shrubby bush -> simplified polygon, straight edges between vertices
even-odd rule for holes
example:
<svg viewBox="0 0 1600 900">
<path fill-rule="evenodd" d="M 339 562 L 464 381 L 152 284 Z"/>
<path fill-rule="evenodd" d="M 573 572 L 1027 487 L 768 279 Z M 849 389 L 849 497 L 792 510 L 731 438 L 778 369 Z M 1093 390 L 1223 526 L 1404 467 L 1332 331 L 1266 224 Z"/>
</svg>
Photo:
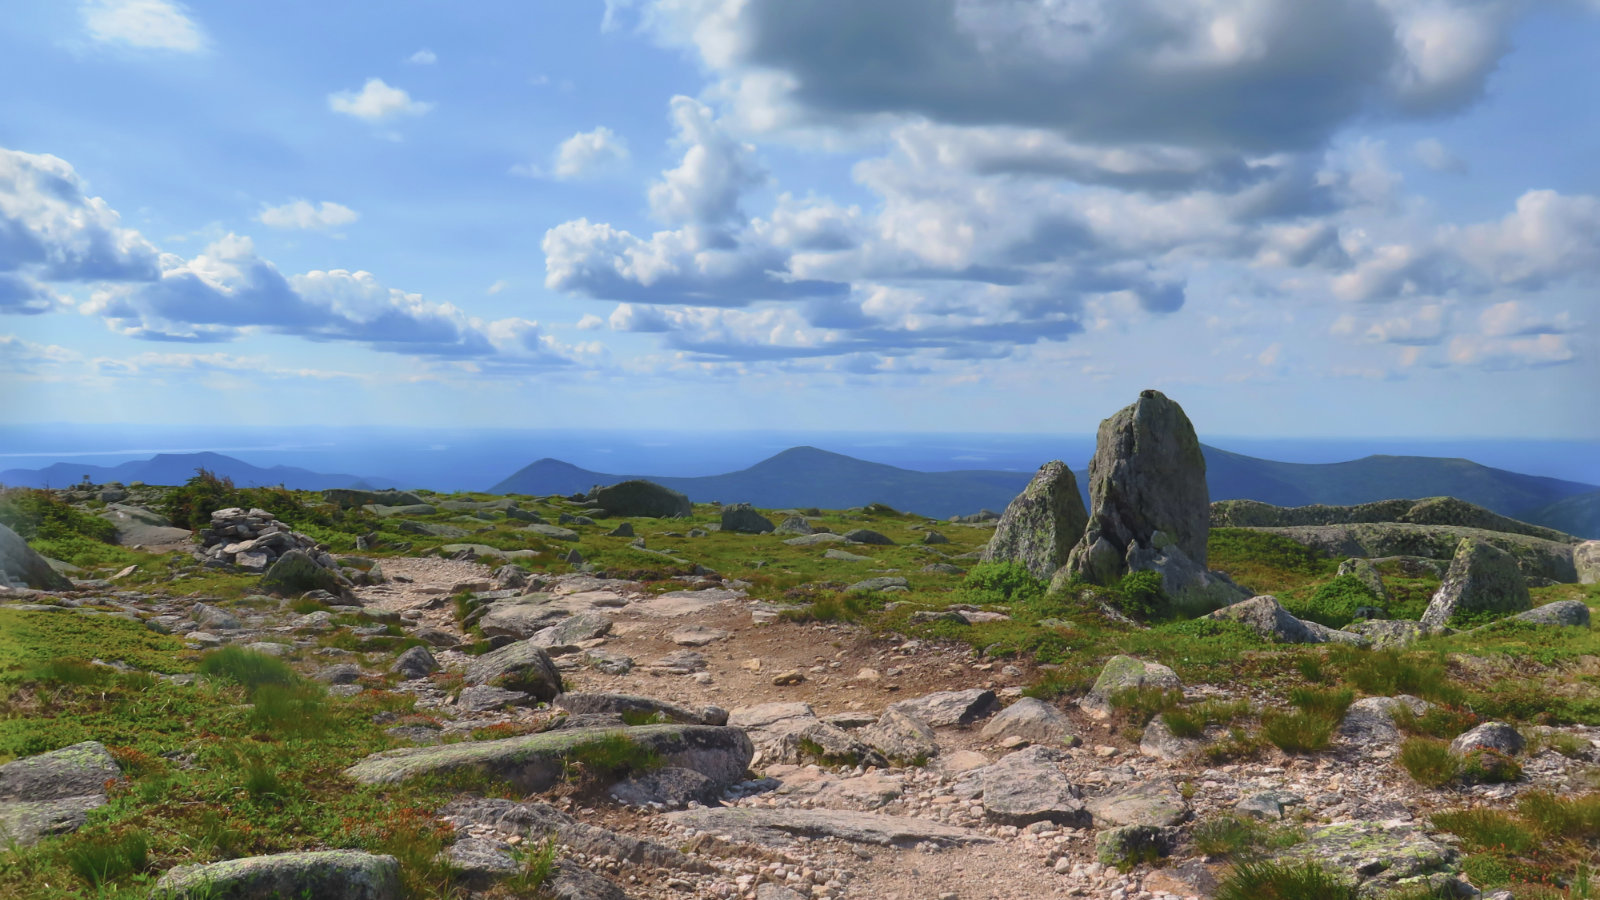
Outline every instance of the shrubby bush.
<svg viewBox="0 0 1600 900">
<path fill-rule="evenodd" d="M 86 537 L 106 544 L 115 541 L 116 528 L 110 521 L 82 511 L 57 498 L 51 490 L 24 489 L 9 490 L 0 496 L 0 521 L 27 541 L 67 541 Z"/>
<path fill-rule="evenodd" d="M 1338 576 L 1317 588 L 1308 599 L 1292 604 L 1288 608 L 1296 617 L 1313 621 L 1331 628 L 1341 628 L 1355 620 L 1357 610 L 1362 607 L 1374 607 L 1380 605 L 1380 601 L 1370 588 L 1354 575 Z"/>
<path fill-rule="evenodd" d="M 1022 564 L 1010 561 L 998 562 L 983 562 L 972 568 L 963 580 L 963 591 L 971 603 L 1016 603 L 1023 604 L 1037 601 L 1044 596 L 1047 586 L 1045 581 L 1036 577 Z"/>
</svg>

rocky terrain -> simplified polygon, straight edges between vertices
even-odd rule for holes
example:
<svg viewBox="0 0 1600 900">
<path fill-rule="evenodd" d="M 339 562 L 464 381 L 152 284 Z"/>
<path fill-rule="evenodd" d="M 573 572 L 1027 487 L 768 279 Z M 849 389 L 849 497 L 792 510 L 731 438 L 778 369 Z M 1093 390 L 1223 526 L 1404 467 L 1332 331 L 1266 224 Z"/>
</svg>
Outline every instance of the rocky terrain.
<svg viewBox="0 0 1600 900">
<path fill-rule="evenodd" d="M 289 897 L 830 898 L 1197 897 L 1472 896 L 1580 898 L 1600 844 L 1600 649 L 1589 620 L 1600 599 L 1597 544 L 1456 525 L 1332 514 L 1325 523 L 1216 528 L 1193 430 L 1175 403 L 1151 391 L 1103 425 L 1086 510 L 1069 467 L 1049 463 L 1005 513 L 938 522 L 876 506 L 835 512 L 701 505 L 641 481 L 567 497 L 469 497 L 342 490 L 308 498 L 239 493 L 187 541 L 159 512 L 173 490 L 108 485 L 10 510 L 39 547 L 75 549 L 76 567 L 43 559 L 14 529 L 0 526 L 0 830 L 0 894 L 9 897 Z M 1325 552 L 1279 530 L 1396 525 L 1463 530 L 1445 552 Z M 91 548 L 60 535 L 74 515 L 111 522 L 124 543 Z M 1511 538 L 1565 546 L 1568 568 L 1531 568 Z"/>
</svg>

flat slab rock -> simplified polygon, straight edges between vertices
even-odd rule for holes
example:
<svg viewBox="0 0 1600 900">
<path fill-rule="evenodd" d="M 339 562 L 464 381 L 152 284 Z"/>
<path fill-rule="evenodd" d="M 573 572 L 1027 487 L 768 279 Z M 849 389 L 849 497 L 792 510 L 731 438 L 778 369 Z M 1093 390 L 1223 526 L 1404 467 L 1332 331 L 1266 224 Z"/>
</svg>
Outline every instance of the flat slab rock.
<svg viewBox="0 0 1600 900">
<path fill-rule="evenodd" d="M 1307 831 L 1306 841 L 1289 849 L 1284 855 L 1292 858 L 1317 860 L 1337 873 L 1362 880 L 1370 879 L 1389 883 L 1431 874 L 1455 872 L 1458 852 L 1450 846 L 1433 841 L 1413 825 L 1365 821 L 1354 821 L 1313 827 Z"/>
<path fill-rule="evenodd" d="M 347 776 L 361 783 L 396 783 L 421 775 L 474 769 L 505 780 L 528 793 L 545 790 L 560 781 L 569 759 L 581 758 L 585 746 L 599 739 L 623 735 L 641 747 L 655 752 L 663 764 L 697 771 L 722 787 L 740 781 L 754 754 L 752 743 L 741 728 L 669 724 L 623 728 L 566 729 L 504 739 L 385 751 L 370 756 L 344 771 Z"/>
<path fill-rule="evenodd" d="M 931 844 L 942 847 L 991 843 L 994 839 L 977 831 L 924 819 L 839 810 L 779 809 L 720 807 L 669 813 L 665 817 L 674 824 L 717 835 L 725 835 L 736 841 L 774 846 L 788 846 L 798 837 L 839 839 L 846 842 L 905 848 L 921 844 Z"/>
<path fill-rule="evenodd" d="M 167 900 L 246 900 L 271 897 L 291 897 L 300 900 L 397 900 L 400 896 L 399 864 L 393 856 L 347 851 L 328 851 L 278 854 L 237 859 L 206 865 L 177 867 L 167 872 L 156 884 L 154 895 Z"/>
<path fill-rule="evenodd" d="M 103 745 L 90 741 L 0 765 L 0 846 L 13 843 L 19 846 L 31 845 L 44 836 L 75 832 L 86 823 L 88 812 L 107 803 L 106 782 L 121 780 L 120 768 Z"/>
<path fill-rule="evenodd" d="M 944 727 L 969 724 L 993 712 L 997 706 L 997 697 L 993 691 L 982 689 L 939 692 L 891 704 L 888 708 L 935 727 Z"/>
</svg>

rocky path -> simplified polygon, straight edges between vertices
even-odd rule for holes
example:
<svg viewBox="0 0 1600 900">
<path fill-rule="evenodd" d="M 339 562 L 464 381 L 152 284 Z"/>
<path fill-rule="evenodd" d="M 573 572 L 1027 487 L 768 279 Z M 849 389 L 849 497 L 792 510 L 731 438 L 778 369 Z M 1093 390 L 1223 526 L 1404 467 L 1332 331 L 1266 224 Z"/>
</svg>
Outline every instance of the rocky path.
<svg viewBox="0 0 1600 900">
<path fill-rule="evenodd" d="M 688 580 L 680 589 L 657 593 L 641 584 L 575 575 L 536 580 L 523 588 L 494 590 L 492 571 L 475 563 L 392 559 L 383 565 L 393 583 L 358 591 L 366 604 L 401 613 L 414 627 L 460 632 L 450 595 L 475 588 L 488 610 L 479 621 L 486 632 L 535 641 L 571 620 L 586 623 L 586 637 L 551 648 L 569 693 L 642 695 L 692 710 L 720 708 L 754 740 L 756 781 L 736 785 L 714 806 L 668 802 L 644 808 L 567 798 L 563 810 L 583 822 L 665 846 L 697 848 L 674 867 L 619 866 L 604 855 L 568 849 L 639 898 L 725 897 L 1012 898 L 1019 896 L 1084 896 L 1150 900 L 1207 896 L 1223 866 L 1201 860 L 1125 874 L 1098 861 L 1097 837 L 1176 843 L 1195 820 L 1238 807 L 1271 819 L 1307 817 L 1353 828 L 1366 850 L 1391 844 L 1418 859 L 1455 852 L 1422 836 L 1418 826 L 1434 803 L 1396 772 L 1389 733 L 1353 729 L 1335 755 L 1205 768 L 1190 760 L 1163 761 L 1159 740 L 1131 747 L 1105 724 L 1079 711 L 1017 701 L 1031 672 L 979 660 L 963 649 L 876 639 L 853 626 L 781 622 L 737 588 L 708 578 Z M 456 729 L 494 721 L 541 721 L 555 714 L 517 706 L 472 712 L 453 710 L 446 694 L 425 681 L 414 681 L 420 704 L 457 717 Z M 1528 767 L 1558 785 L 1568 773 L 1554 753 Z M 907 742 L 929 741 L 919 760 L 885 758 Z M 465 669 L 469 656 L 444 648 L 437 656 L 446 669 Z M 473 833 L 492 841 L 513 836 L 478 823 Z M 806 757 L 821 748 L 838 764 L 819 767 Z"/>
</svg>

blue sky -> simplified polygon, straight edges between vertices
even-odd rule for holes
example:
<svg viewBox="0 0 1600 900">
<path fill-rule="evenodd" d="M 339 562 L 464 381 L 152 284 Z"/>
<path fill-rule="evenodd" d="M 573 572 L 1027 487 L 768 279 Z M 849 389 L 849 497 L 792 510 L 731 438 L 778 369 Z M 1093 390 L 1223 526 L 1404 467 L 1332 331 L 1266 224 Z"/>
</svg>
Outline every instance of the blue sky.
<svg viewBox="0 0 1600 900">
<path fill-rule="evenodd" d="M 0 380 L 3 421 L 745 429 L 1082 432 L 1150 386 L 1177 398 L 1204 432 L 1271 436 L 1466 436 L 1600 439 L 1600 66 L 1600 2 L 1509 0 L 877 0 L 671 0 L 349 4 L 19 0 L 0 21 Z"/>
</svg>

